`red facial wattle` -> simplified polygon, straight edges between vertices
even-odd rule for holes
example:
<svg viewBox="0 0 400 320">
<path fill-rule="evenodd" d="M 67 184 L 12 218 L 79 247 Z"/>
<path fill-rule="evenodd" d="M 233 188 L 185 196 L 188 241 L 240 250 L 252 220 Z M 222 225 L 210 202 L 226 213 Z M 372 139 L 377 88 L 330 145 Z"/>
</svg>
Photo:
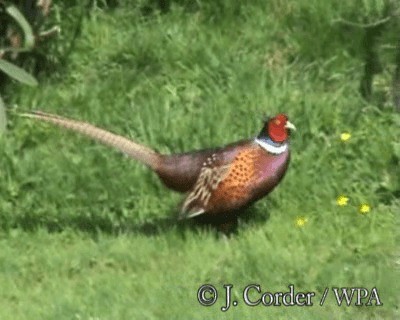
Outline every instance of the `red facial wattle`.
<svg viewBox="0 0 400 320">
<path fill-rule="evenodd" d="M 269 120 L 268 127 L 268 135 L 274 142 L 281 143 L 287 140 L 288 138 L 288 132 L 286 127 L 285 126 L 287 122 L 287 116 L 283 114 L 280 114 L 275 117 Z"/>
</svg>

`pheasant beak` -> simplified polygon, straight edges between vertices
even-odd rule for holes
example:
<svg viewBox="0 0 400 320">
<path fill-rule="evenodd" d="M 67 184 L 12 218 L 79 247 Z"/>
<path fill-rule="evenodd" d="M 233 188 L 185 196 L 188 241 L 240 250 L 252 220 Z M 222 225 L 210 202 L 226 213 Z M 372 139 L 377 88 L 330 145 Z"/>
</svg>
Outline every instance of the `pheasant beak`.
<svg viewBox="0 0 400 320">
<path fill-rule="evenodd" d="M 285 125 L 285 128 L 290 129 L 296 131 L 296 128 L 293 123 L 292 123 L 288 121 L 287 121 Z"/>
</svg>

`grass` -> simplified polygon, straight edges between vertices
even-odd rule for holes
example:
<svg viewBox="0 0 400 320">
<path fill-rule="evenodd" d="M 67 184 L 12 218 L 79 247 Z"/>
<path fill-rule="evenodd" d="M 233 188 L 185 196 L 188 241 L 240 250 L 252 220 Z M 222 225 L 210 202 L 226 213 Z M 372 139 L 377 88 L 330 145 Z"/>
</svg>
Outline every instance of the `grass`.
<svg viewBox="0 0 400 320">
<path fill-rule="evenodd" d="M 153 174 L 141 165 L 115 152 L 81 137 L 44 124 L 11 116 L 8 133 L 0 139 L 0 319 L 231 319 L 264 318 L 287 319 L 383 319 L 396 318 L 399 308 L 396 265 L 397 229 L 395 214 L 399 212 L 399 117 L 386 99 L 366 103 L 357 90 L 363 71 L 361 30 L 344 31 L 340 25 L 332 23 L 333 19 L 354 17 L 358 12 L 354 5 L 335 0 L 328 5 L 319 1 L 257 2 L 247 6 L 224 1 L 215 6 L 201 2 L 189 7 L 183 2 L 173 3 L 168 13 L 143 16 L 141 8 L 126 4 L 112 11 L 97 10 L 83 20 L 81 34 L 62 74 L 42 79 L 40 88 L 11 87 L 8 100 L 20 110 L 39 109 L 87 121 L 132 138 L 165 153 L 186 151 L 224 144 L 257 134 L 264 115 L 286 112 L 298 129 L 291 140 L 292 160 L 286 177 L 278 188 L 250 210 L 253 217 L 240 225 L 239 233 L 226 241 L 210 230 L 186 228 L 170 222 L 168 218 L 176 216 L 181 196 L 166 190 Z M 299 291 L 316 293 L 313 307 L 246 307 L 240 297 L 244 286 L 258 282 L 264 291 L 285 291 L 290 283 Z M 378 288 L 383 307 L 337 307 L 331 291 L 324 306 L 318 306 L 325 287 L 354 287 Z M 223 297 L 212 307 L 201 307 L 196 298 L 198 287 L 209 282 L 222 291 L 222 284 L 234 284 L 233 294 L 240 305 L 222 314 Z M 386 71 L 380 79 L 381 97 L 385 97 L 390 82 Z M 335 199 L 342 194 L 350 198 L 347 206 L 339 207 Z M 357 207 L 366 202 L 372 207 L 368 214 L 360 214 Z M 344 143 L 339 139 L 342 132 L 351 132 L 351 138 Z M 295 223 L 300 216 L 307 222 L 300 228 Z"/>
</svg>

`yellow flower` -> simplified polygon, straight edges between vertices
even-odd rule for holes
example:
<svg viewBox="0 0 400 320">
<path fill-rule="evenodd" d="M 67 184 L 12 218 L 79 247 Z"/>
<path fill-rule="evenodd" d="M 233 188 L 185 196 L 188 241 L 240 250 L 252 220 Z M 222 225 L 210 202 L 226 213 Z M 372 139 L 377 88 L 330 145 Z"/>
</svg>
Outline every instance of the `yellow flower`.
<svg viewBox="0 0 400 320">
<path fill-rule="evenodd" d="M 308 219 L 304 217 L 297 217 L 295 221 L 296 226 L 300 228 L 305 226 L 305 225 L 308 221 Z"/>
<path fill-rule="evenodd" d="M 347 196 L 341 195 L 338 198 L 337 196 L 336 202 L 338 206 L 346 206 L 348 204 L 349 198 Z"/>
<path fill-rule="evenodd" d="M 341 134 L 340 137 L 341 141 L 345 142 L 349 140 L 351 138 L 351 134 L 349 132 L 345 132 Z"/>
<path fill-rule="evenodd" d="M 370 212 L 371 208 L 370 205 L 369 205 L 365 203 L 363 204 L 361 204 L 359 208 L 359 212 L 362 214 L 368 214 L 366 213 Z"/>
</svg>

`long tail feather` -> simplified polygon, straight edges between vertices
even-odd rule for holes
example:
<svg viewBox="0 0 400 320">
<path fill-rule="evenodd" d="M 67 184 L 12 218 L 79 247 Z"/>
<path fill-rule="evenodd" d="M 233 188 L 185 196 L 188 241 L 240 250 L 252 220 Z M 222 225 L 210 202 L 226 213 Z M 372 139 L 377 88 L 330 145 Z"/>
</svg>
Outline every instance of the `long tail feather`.
<svg viewBox="0 0 400 320">
<path fill-rule="evenodd" d="M 20 114 L 20 116 L 37 119 L 57 125 L 73 131 L 78 132 L 102 143 L 115 148 L 133 158 L 140 161 L 156 171 L 160 165 L 161 159 L 161 155 L 153 150 L 126 138 L 97 127 L 86 122 L 74 120 L 51 114 L 38 111 L 27 113 Z"/>
</svg>

